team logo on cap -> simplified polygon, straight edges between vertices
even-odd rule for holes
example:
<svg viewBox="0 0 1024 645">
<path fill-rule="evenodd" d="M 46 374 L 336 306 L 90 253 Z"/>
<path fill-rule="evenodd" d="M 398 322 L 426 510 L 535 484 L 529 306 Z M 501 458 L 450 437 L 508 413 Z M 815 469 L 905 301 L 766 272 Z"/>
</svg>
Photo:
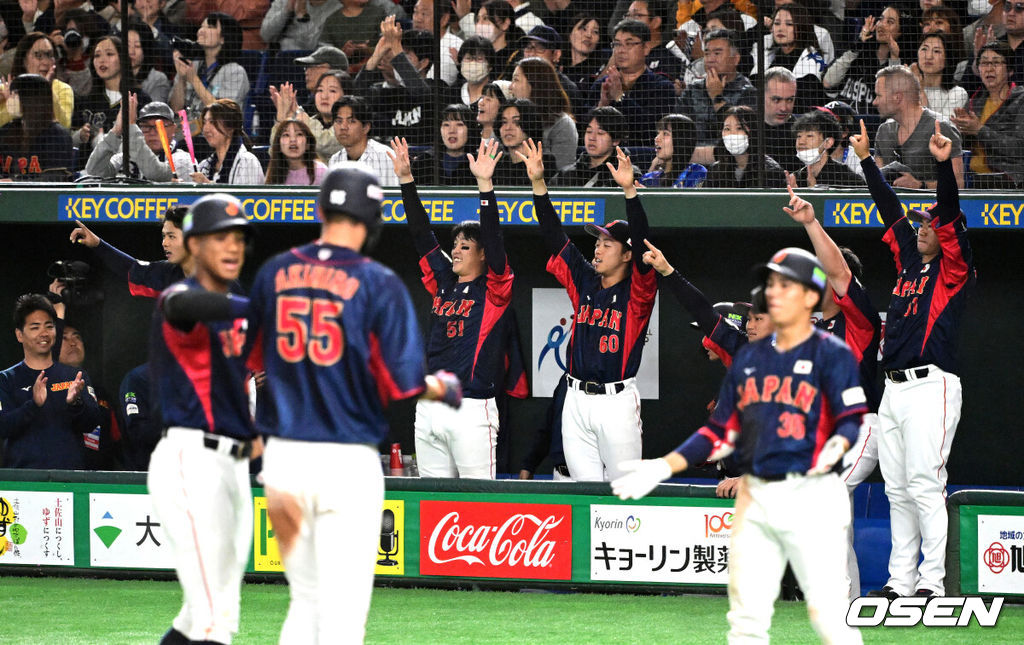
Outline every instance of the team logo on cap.
<svg viewBox="0 0 1024 645">
<path fill-rule="evenodd" d="M 342 205 L 346 202 L 347 194 L 345 190 L 331 190 L 329 196 L 329 201 L 334 205 Z"/>
<path fill-rule="evenodd" d="M 812 271 L 812 282 L 820 288 L 824 290 L 827 279 L 826 273 L 822 269 L 818 267 L 814 267 Z"/>
<path fill-rule="evenodd" d="M 771 262 L 777 264 L 782 262 L 788 255 L 788 251 L 782 250 L 776 253 L 772 258 Z"/>
<path fill-rule="evenodd" d="M 230 216 L 235 216 L 239 214 L 239 210 L 236 204 L 232 202 L 228 202 L 227 206 L 225 208 L 225 212 Z"/>
</svg>

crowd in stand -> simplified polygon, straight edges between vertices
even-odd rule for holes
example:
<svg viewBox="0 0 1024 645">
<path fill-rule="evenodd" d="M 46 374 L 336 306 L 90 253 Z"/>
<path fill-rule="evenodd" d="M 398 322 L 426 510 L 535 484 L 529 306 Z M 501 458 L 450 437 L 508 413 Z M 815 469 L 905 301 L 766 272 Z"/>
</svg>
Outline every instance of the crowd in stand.
<svg viewBox="0 0 1024 645">
<path fill-rule="evenodd" d="M 481 139 L 496 138 L 509 152 L 530 138 L 543 142 L 554 186 L 607 186 L 603 163 L 617 144 L 630 150 L 645 185 L 679 188 L 781 186 L 788 171 L 801 186 L 860 186 L 864 182 L 847 138 L 860 118 L 875 132 L 884 174 L 899 187 L 918 188 L 933 183 L 925 147 L 936 118 L 958 152 L 957 177 L 975 188 L 1014 188 L 1024 183 L 1024 113 L 1018 80 L 1024 72 L 1024 2 L 1006 0 L 899 0 L 890 2 L 703 0 L 458 0 L 436 4 L 433 0 L 134 0 L 129 16 L 120 16 L 118 2 L 3 0 L 0 5 L 0 172 L 5 180 L 62 181 L 127 174 L 152 181 L 316 185 L 332 162 L 362 158 L 390 185 L 397 185 L 382 144 L 397 135 L 408 140 L 418 172 L 445 185 L 470 183 L 465 156 Z M 122 74 L 128 74 L 129 124 L 122 124 Z M 524 183 L 522 172 L 498 169 L 497 183 Z M 121 138 L 129 133 L 129 164 L 120 159 Z M 759 123 L 758 89 L 763 74 L 763 124 Z M 122 39 L 126 39 L 130 66 L 121 66 Z"/>
</svg>

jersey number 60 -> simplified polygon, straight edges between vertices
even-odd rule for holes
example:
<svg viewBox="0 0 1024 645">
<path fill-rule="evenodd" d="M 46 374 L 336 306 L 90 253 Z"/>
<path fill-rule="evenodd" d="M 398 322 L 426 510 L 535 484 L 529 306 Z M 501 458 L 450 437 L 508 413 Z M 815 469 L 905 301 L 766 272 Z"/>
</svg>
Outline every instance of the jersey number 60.
<svg viewBox="0 0 1024 645">
<path fill-rule="evenodd" d="M 277 299 L 277 316 L 276 327 L 278 331 L 276 345 L 279 356 L 286 362 L 297 363 L 307 358 L 316 365 L 329 366 L 341 359 L 344 349 L 344 335 L 339 318 L 343 308 L 343 303 L 325 299 L 294 296 L 282 296 Z"/>
</svg>

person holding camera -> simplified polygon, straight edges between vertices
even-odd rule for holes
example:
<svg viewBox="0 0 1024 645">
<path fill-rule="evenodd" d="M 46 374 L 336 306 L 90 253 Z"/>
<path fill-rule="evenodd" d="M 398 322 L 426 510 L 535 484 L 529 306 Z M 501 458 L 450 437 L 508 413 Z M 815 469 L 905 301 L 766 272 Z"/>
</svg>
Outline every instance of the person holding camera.
<svg viewBox="0 0 1024 645">
<path fill-rule="evenodd" d="M 250 81 L 244 68 L 236 62 L 242 50 L 242 30 L 237 21 L 227 14 L 216 12 L 208 14 L 199 29 L 196 42 L 178 39 L 174 41 L 174 66 L 177 74 L 170 95 L 169 102 L 174 112 L 187 108 L 191 120 L 197 119 L 204 109 L 219 99 L 229 99 L 241 106 L 245 105 L 250 86 Z M 193 133 L 201 130 L 201 124 L 195 120 L 192 129 Z"/>
</svg>

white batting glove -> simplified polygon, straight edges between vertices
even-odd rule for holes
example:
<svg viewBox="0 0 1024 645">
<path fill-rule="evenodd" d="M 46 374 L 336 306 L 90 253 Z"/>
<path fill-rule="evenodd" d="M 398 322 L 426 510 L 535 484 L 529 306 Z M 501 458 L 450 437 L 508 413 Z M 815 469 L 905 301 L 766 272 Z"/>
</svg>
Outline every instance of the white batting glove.
<svg viewBox="0 0 1024 645">
<path fill-rule="evenodd" d="M 824 445 L 815 463 L 807 473 L 809 475 L 819 475 L 829 472 L 848 450 L 849 444 L 845 437 L 838 435 L 832 435 Z"/>
<path fill-rule="evenodd" d="M 611 482 L 612 492 L 622 500 L 639 499 L 647 495 L 661 482 L 672 476 L 672 468 L 664 458 L 643 460 L 630 460 L 619 463 L 619 469 L 628 473 Z"/>
</svg>

